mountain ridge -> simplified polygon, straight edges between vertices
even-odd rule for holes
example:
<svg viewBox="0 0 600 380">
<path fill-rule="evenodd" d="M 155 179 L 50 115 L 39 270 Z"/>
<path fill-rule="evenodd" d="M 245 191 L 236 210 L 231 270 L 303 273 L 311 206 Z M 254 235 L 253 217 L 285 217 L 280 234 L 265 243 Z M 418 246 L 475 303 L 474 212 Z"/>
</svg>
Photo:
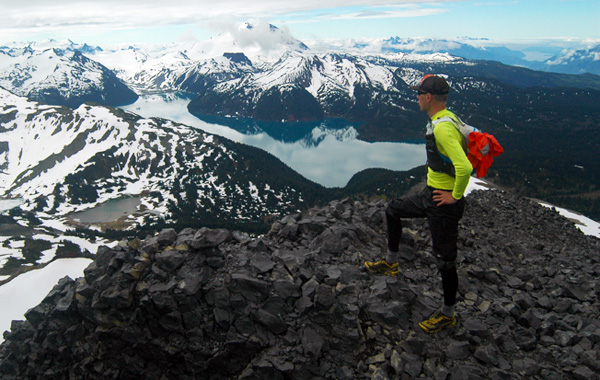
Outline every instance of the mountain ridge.
<svg viewBox="0 0 600 380">
<path fill-rule="evenodd" d="M 192 214 L 201 209 L 205 218 L 227 218 L 232 211 L 237 218 L 255 220 L 279 213 L 282 209 L 297 210 L 305 202 L 314 200 L 312 192 L 319 193 L 321 187 L 301 177 L 268 153 L 186 126 L 159 118 L 147 119 L 118 109 L 86 104 L 74 110 L 53 106 L 43 106 L 0 90 L 2 123 L 0 140 L 4 142 L 2 154 L 3 196 L 25 198 L 24 210 L 52 213 L 56 217 L 63 217 L 107 200 L 119 198 L 126 194 L 139 196 L 148 209 L 160 212 L 163 218 L 172 223 L 185 210 Z M 268 167 L 274 173 L 278 172 L 287 182 L 270 175 L 268 183 L 263 183 L 262 167 Z M 46 145 L 37 146 L 42 139 Z M 190 209 L 189 201 L 196 205 Z"/>
</svg>

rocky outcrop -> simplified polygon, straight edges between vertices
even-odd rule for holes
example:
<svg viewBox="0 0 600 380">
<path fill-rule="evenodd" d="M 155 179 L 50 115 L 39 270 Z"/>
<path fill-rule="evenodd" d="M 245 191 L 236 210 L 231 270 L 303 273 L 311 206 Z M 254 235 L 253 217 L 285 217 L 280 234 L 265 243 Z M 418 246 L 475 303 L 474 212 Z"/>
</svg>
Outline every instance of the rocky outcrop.
<svg viewBox="0 0 600 380">
<path fill-rule="evenodd" d="M 441 303 L 440 283 L 425 220 L 411 221 L 404 241 L 413 247 L 414 256 L 402 263 L 400 277 L 371 276 L 362 269 L 362 262 L 380 257 L 385 249 L 385 202 L 366 203 L 343 200 L 278 220 L 267 235 L 254 239 L 242 233 L 216 229 L 165 230 L 142 240 L 124 241 L 115 249 L 101 248 L 81 279 L 63 278 L 40 304 L 27 312 L 25 321 L 14 321 L 0 349 L 0 378 L 5 379 L 406 379 L 598 379 L 600 332 L 598 239 L 584 236 L 572 223 L 550 209 L 500 191 L 472 192 L 461 227 L 460 248 L 459 327 L 432 335 L 421 332 L 417 324 Z"/>
</svg>

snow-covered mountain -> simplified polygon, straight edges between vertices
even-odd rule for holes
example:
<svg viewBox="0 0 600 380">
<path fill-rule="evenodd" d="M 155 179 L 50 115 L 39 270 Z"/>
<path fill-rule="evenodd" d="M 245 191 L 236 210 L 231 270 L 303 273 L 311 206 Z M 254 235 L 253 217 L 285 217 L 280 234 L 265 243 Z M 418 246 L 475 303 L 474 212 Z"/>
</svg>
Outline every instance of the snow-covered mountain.
<svg viewBox="0 0 600 380">
<path fill-rule="evenodd" d="M 140 94 L 182 92 L 198 96 L 189 107 L 194 114 L 251 117 L 264 120 L 317 120 L 327 116 L 363 120 L 382 112 L 381 105 L 399 109 L 411 108 L 410 93 L 405 89 L 420 79 L 424 71 L 412 69 L 410 63 L 446 63 L 450 61 L 465 62 L 448 54 L 419 54 L 397 53 L 381 55 L 322 53 L 310 51 L 307 46 L 273 26 L 255 27 L 247 24 L 240 28 L 210 41 L 172 44 L 161 46 L 130 46 L 112 49 L 49 41 L 1 50 L 4 59 L 0 61 L 1 85 L 15 93 L 51 104 L 66 104 L 75 108 L 85 101 L 93 100 L 103 104 L 115 104 L 114 99 L 90 97 L 90 93 L 107 85 L 105 71 Z M 56 93 L 54 97 L 46 96 L 51 90 Z M 127 94 L 129 89 L 118 93 Z"/>
<path fill-rule="evenodd" d="M 366 119 L 361 115 L 372 113 L 372 109 L 383 103 L 391 104 L 387 100 L 390 96 L 394 96 L 394 105 L 400 108 L 409 108 L 412 98 L 408 91 L 400 92 L 398 88 L 408 89 L 408 85 L 418 81 L 422 73 L 416 70 L 409 69 L 397 72 L 398 65 L 377 57 L 335 54 L 315 54 L 288 52 L 273 64 L 252 70 L 245 70 L 242 76 L 234 76 L 230 79 L 211 83 L 207 81 L 203 89 L 198 88 L 198 94 L 188 107 L 193 114 L 214 114 L 222 116 L 240 116 L 275 121 L 318 120 L 324 117 L 341 117 L 349 119 Z M 450 56 L 436 57 L 441 60 L 453 60 Z M 420 59 L 426 60 L 429 58 L 421 55 Z M 398 57 L 400 61 L 407 57 Z"/>
<path fill-rule="evenodd" d="M 391 53 L 379 55 L 299 52 L 288 52 L 275 62 L 249 66 L 245 63 L 243 67 L 232 63 L 230 67 L 238 68 L 234 71 L 229 68 L 221 71 L 219 77 L 199 74 L 195 78 L 195 86 L 186 88 L 179 86 L 177 90 L 195 93 L 196 97 L 188 105 L 189 112 L 198 116 L 209 115 L 243 117 L 274 121 L 319 120 L 325 117 L 340 118 L 379 127 L 393 119 L 401 120 L 404 125 L 418 122 L 420 114 L 414 104 L 414 91 L 409 90 L 409 86 L 418 83 L 425 73 L 438 73 L 446 76 L 452 87 L 466 103 L 480 103 L 478 93 L 484 90 L 498 91 L 487 95 L 502 97 L 514 88 L 548 87 L 600 88 L 600 78 L 595 81 L 585 77 L 550 74 L 488 61 L 471 61 L 443 53 L 418 54 L 412 53 Z M 227 78 L 223 72 L 229 72 L 231 77 Z M 465 89 L 475 90 L 469 94 Z"/>
<path fill-rule="evenodd" d="M 427 54 L 434 53 L 446 53 L 467 59 L 480 60 L 492 60 L 501 62 L 512 65 L 527 65 L 524 52 L 512 50 L 504 46 L 490 46 L 486 40 L 474 39 L 453 40 L 424 38 L 419 39 L 415 38 L 407 38 L 393 37 L 385 40 L 381 43 L 381 52 L 417 53 Z"/>
<path fill-rule="evenodd" d="M 259 22 L 253 24 L 245 23 L 210 40 L 185 43 L 174 43 L 162 45 L 138 45 L 98 49 L 90 52 L 89 57 L 111 68 L 123 81 L 127 83 L 139 93 L 174 91 L 186 91 L 195 93 L 205 81 L 221 81 L 240 76 L 249 71 L 261 69 L 262 65 L 274 62 L 288 52 L 296 52 L 309 51 L 308 47 L 285 31 L 267 23 Z M 80 50 L 79 46 L 72 46 L 73 49 Z"/>
<path fill-rule="evenodd" d="M 600 75 L 600 61 L 597 57 L 598 41 L 569 41 L 563 40 L 533 41 L 496 41 L 485 38 L 458 37 L 453 39 L 407 38 L 397 36 L 389 38 L 366 38 L 355 40 L 320 40 L 309 43 L 313 49 L 340 52 L 368 52 L 375 55 L 389 53 L 418 53 L 422 54 L 437 53 L 446 53 L 469 60 L 497 61 L 507 65 L 525 67 L 530 69 L 551 72 L 574 74 L 589 73 Z"/>
<path fill-rule="evenodd" d="M 218 56 L 207 56 L 215 53 L 214 49 L 200 49 L 198 44 L 186 46 L 182 45 L 166 47 L 162 51 L 148 52 L 136 47 L 110 52 L 104 50 L 91 56 L 114 70 L 120 78 L 141 94 L 146 93 L 183 92 L 196 95 L 196 99 L 189 106 L 190 112 L 200 115 L 247 117 L 275 121 L 318 120 L 324 117 L 340 117 L 363 120 L 379 112 L 382 103 L 402 110 L 412 108 L 412 92 L 408 92 L 408 86 L 418 82 L 425 72 L 410 67 L 413 63 L 466 64 L 464 59 L 438 53 L 424 54 L 393 53 L 380 55 L 321 53 L 313 52 L 302 47 L 277 49 L 266 55 L 255 54 L 254 47 L 239 47 L 232 44 L 221 45 Z"/>
<path fill-rule="evenodd" d="M 12 48 L 4 47 L 0 48 L 0 86 L 5 88 L 18 95 L 50 104 L 64 105 L 75 107 L 87 101 L 97 102 L 108 105 L 119 105 L 131 103 L 137 99 L 137 95 L 118 79 L 114 72 L 95 61 L 88 58 L 78 50 L 64 50 L 57 47 L 53 48 L 35 49 L 28 46 L 21 48 Z M 93 50 L 80 48 L 89 53 Z"/>
<path fill-rule="evenodd" d="M 74 212 L 126 195 L 137 195 L 140 199 L 140 217 L 159 218 L 175 223 L 182 213 L 208 219 L 255 220 L 286 210 L 295 211 L 308 197 L 303 194 L 303 189 L 320 187 L 302 178 L 267 153 L 163 119 L 147 119 L 116 109 L 99 106 L 83 105 L 75 109 L 42 105 L 0 89 L 0 180 L 0 191 L 3 197 L 24 199 L 23 209 L 45 213 L 54 217 L 67 217 Z M 268 172 L 281 172 L 280 180 Z"/>
<path fill-rule="evenodd" d="M 564 73 L 577 74 L 590 73 L 600 75 L 600 45 L 588 49 L 572 50 L 567 50 L 560 54 L 546 60 L 540 68 L 544 70 Z"/>
<path fill-rule="evenodd" d="M 197 114 L 252 117 L 273 121 L 316 119 L 326 116 L 365 120 L 376 114 L 389 113 L 388 105 L 401 109 L 413 106 L 404 100 L 413 93 L 406 91 L 407 86 L 416 83 L 424 73 L 435 70 L 448 75 L 455 74 L 487 77 L 515 86 L 566 86 L 583 87 L 590 82 L 580 78 L 559 78 L 549 75 L 535 74 L 489 61 L 474 61 L 469 59 L 494 59 L 494 54 L 521 59 L 521 53 L 502 47 L 478 46 L 473 41 L 427 40 L 392 38 L 376 44 L 377 48 L 352 49 L 348 52 L 312 50 L 284 31 L 270 25 L 261 24 L 255 25 L 245 24 L 238 28 L 207 41 L 153 45 L 138 45 L 118 47 L 93 47 L 89 45 L 55 41 L 0 48 L 0 85 L 17 94 L 51 104 L 64 104 L 75 107 L 89 100 L 108 105 L 131 103 L 138 94 L 181 92 L 199 96 L 189 108 Z M 558 67 L 566 59 L 550 61 Z"/>
<path fill-rule="evenodd" d="M 402 52 L 412 45 L 403 44 L 397 51 L 374 54 L 355 50 L 344 53 L 314 51 L 299 42 L 274 44 L 272 48 L 262 49 L 258 42 L 242 44 L 236 42 L 231 34 L 224 34 L 214 41 L 149 47 L 139 46 L 113 50 L 106 49 L 98 50 L 90 57 L 115 71 L 120 78 L 138 93 L 184 92 L 197 97 L 189 105 L 189 111 L 198 116 L 249 117 L 272 121 L 320 120 L 325 116 L 363 122 L 376 117 L 398 117 L 409 122 L 415 121 L 414 94 L 407 86 L 417 83 L 424 74 L 434 72 L 449 76 L 450 82 L 471 81 L 479 82 L 478 88 L 490 85 L 495 81 L 518 87 L 559 87 L 600 88 L 600 81 L 594 82 L 580 76 L 562 76 L 534 71 L 519 67 L 509 66 L 493 61 L 476 61 L 458 57 L 447 52 L 436 52 L 435 40 L 412 52 Z"/>
<path fill-rule="evenodd" d="M 307 46 L 278 29 L 271 26 L 261 33 L 257 28 L 247 25 L 234 32 L 223 34 L 213 40 L 193 43 L 176 43 L 160 46 L 129 46 L 121 48 L 85 48 L 88 57 L 111 69 L 120 79 L 139 94 L 182 92 L 199 96 L 189 108 L 196 113 L 212 115 L 252 117 L 265 120 L 314 120 L 327 116 L 363 119 L 377 112 L 373 107 L 380 103 L 390 103 L 389 94 L 404 96 L 408 85 L 416 83 L 424 73 L 420 70 L 413 70 L 408 65 L 412 62 L 435 62 L 440 64 L 452 61 L 465 61 L 447 54 L 422 54 L 394 53 L 382 55 L 320 53 L 310 50 Z M 409 106 L 405 99 L 393 99 L 392 103 L 401 108 Z M 66 49 L 78 51 L 84 47 L 73 44 Z M 399 71 L 400 66 L 408 66 Z"/>
</svg>

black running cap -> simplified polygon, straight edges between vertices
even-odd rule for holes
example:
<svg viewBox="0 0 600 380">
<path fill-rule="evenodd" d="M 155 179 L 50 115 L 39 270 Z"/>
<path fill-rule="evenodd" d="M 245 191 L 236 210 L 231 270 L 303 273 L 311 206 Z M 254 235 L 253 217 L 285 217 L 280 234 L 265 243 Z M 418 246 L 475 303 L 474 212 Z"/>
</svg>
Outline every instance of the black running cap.
<svg viewBox="0 0 600 380">
<path fill-rule="evenodd" d="M 444 78 L 435 75 L 429 74 L 425 75 L 418 86 L 411 86 L 410 89 L 417 90 L 423 93 L 429 93 L 435 95 L 441 95 L 449 93 L 449 86 L 447 82 Z"/>
</svg>

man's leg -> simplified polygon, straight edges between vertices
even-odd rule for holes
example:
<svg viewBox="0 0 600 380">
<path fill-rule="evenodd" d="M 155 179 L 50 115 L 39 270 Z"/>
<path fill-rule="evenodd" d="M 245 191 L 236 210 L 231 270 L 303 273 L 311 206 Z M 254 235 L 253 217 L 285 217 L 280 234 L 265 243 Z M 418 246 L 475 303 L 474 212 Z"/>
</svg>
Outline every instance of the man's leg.
<svg viewBox="0 0 600 380">
<path fill-rule="evenodd" d="M 402 218 L 422 218 L 427 216 L 426 212 L 427 206 L 427 200 L 430 196 L 430 190 L 427 186 L 419 191 L 410 193 L 402 197 L 392 200 L 388 205 L 386 212 L 388 247 L 388 252 L 398 252 L 400 242 L 402 234 Z"/>
<path fill-rule="evenodd" d="M 430 209 L 428 213 L 428 219 L 432 235 L 433 249 L 434 254 L 438 262 L 438 267 L 441 275 L 444 298 L 444 302 L 441 309 L 441 313 L 437 313 L 428 320 L 421 323 L 421 327 L 427 332 L 436 332 L 443 328 L 450 327 L 456 324 L 454 308 L 458 286 L 458 279 L 456 266 L 458 231 L 458 223 L 464 212 L 465 201 L 464 198 L 452 205 L 446 205 Z"/>
<path fill-rule="evenodd" d="M 424 192 L 427 188 L 426 186 L 423 190 L 415 192 L 411 192 L 406 195 L 391 201 L 386 210 L 388 249 L 385 259 L 373 262 L 365 261 L 365 266 L 367 270 L 373 273 L 381 273 L 390 276 L 396 276 L 398 273 L 399 246 L 402 233 L 402 225 L 401 218 L 405 218 L 426 217 L 425 208 L 423 204 Z"/>
</svg>

